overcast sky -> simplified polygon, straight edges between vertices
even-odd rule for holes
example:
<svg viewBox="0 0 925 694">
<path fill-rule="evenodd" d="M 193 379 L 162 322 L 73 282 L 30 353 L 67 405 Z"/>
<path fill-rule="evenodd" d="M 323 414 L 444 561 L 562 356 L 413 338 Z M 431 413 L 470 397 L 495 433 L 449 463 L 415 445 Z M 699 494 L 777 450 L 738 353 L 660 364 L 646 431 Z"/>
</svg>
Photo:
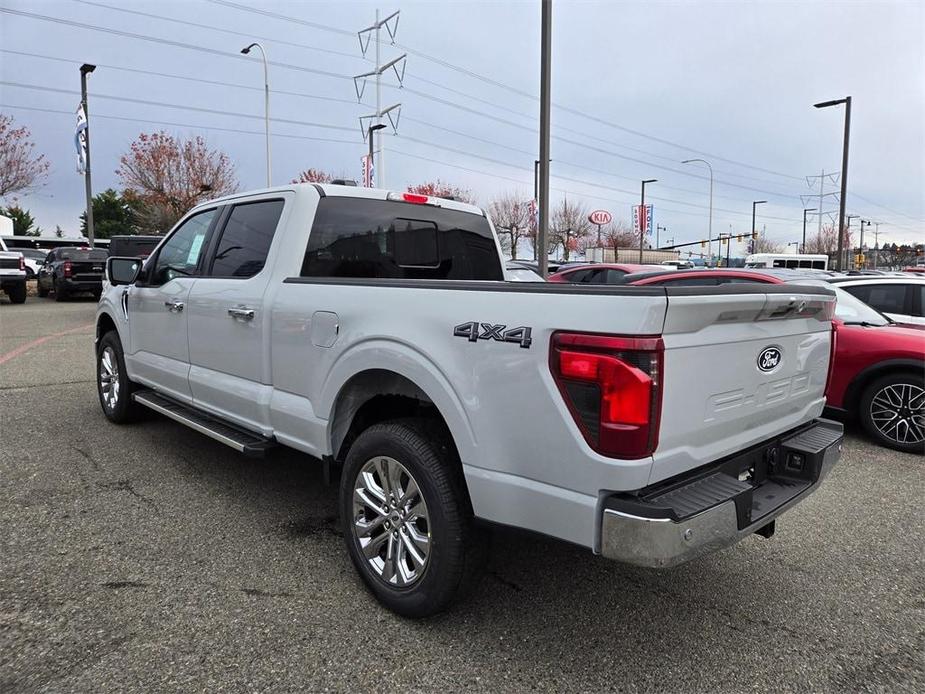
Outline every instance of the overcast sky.
<svg viewBox="0 0 925 694">
<path fill-rule="evenodd" d="M 643 178 L 657 178 L 646 190 L 664 237 L 680 243 L 706 236 L 709 185 L 706 167 L 678 162 L 697 157 L 711 161 L 715 174 L 713 233 L 749 230 L 752 200 L 763 200 L 756 225 L 780 243 L 799 241 L 802 231 L 802 194 L 812 193 L 803 177 L 840 169 L 844 109 L 815 110 L 812 103 L 853 95 L 848 212 L 880 223 L 881 242 L 923 240 L 925 225 L 925 8 L 922 2 L 586 2 L 556 0 L 553 17 L 552 189 L 555 199 L 567 194 L 628 221 Z M 372 24 L 377 4 L 370 2 L 35 0 L 0 0 L 0 110 L 31 128 L 37 146 L 53 163 L 47 186 L 22 200 L 46 230 L 76 231 L 84 203 L 83 180 L 75 171 L 73 128 L 82 61 L 100 66 L 90 77 L 90 116 L 94 191 L 118 186 L 117 161 L 140 131 L 164 130 L 184 136 L 199 134 L 233 158 L 243 190 L 265 185 L 262 66 L 258 56 L 238 53 L 251 39 L 263 42 L 270 58 L 272 137 L 274 183 L 287 182 L 305 168 L 316 167 L 358 179 L 364 147 L 357 119 L 374 108 L 372 83 L 358 105 L 350 76 L 370 70 L 353 32 Z M 396 46 L 383 34 L 382 61 L 408 52 L 404 90 L 390 74 L 383 79 L 382 104 L 403 103 L 397 135 L 386 138 L 383 170 L 385 187 L 396 188 L 436 178 L 471 189 L 482 205 L 501 190 L 533 197 L 533 162 L 538 156 L 540 2 L 404 2 L 380 5 L 383 15 L 401 9 Z M 825 209 L 838 209 L 829 197 Z"/>
</svg>

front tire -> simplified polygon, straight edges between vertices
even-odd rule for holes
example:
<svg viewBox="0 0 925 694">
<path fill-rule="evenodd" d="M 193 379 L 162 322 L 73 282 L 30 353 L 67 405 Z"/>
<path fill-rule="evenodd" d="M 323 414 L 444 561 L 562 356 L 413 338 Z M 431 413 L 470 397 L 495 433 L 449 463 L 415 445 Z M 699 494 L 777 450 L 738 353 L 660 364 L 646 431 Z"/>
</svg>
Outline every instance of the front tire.
<svg viewBox="0 0 925 694">
<path fill-rule="evenodd" d="M 901 451 L 920 454 L 925 453 L 925 377 L 920 373 L 902 372 L 887 375 L 876 380 L 866 388 L 860 400 L 858 414 L 860 422 L 867 433 L 882 445 Z"/>
<path fill-rule="evenodd" d="M 128 379 L 121 342 L 116 331 L 109 331 L 99 342 L 96 359 L 98 395 L 101 406 L 106 417 L 113 423 L 122 424 L 133 420 L 137 414 L 139 406 L 132 400 L 133 383 Z"/>
<path fill-rule="evenodd" d="M 382 604 L 400 615 L 417 618 L 441 612 L 475 582 L 483 557 L 484 544 L 472 524 L 472 513 L 459 466 L 451 447 L 432 434 L 425 434 L 420 422 L 413 420 L 399 420 L 371 426 L 357 438 L 349 450 L 342 475 L 340 491 L 340 511 L 348 552 L 354 565 L 367 587 Z"/>
</svg>

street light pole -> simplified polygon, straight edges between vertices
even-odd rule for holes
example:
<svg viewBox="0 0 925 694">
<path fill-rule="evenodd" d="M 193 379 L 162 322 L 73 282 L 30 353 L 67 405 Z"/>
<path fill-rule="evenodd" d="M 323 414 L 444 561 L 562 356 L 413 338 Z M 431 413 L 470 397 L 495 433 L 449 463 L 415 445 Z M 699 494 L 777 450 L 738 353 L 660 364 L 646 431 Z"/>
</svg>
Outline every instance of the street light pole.
<svg viewBox="0 0 925 694">
<path fill-rule="evenodd" d="M 538 272 L 545 280 L 547 276 L 548 262 L 547 235 L 549 219 L 549 180 L 550 134 L 551 86 L 551 66 L 552 0 L 542 0 L 541 11 L 541 52 L 540 119 L 539 126 L 540 134 L 539 151 L 539 216 L 537 234 L 537 243 L 539 247 L 538 260 Z"/>
<path fill-rule="evenodd" d="M 90 248 L 94 248 L 94 226 L 92 202 L 91 168 L 90 161 L 90 138 L 89 117 L 87 101 L 87 75 L 96 69 L 96 65 L 84 64 L 80 67 L 81 83 L 81 101 L 86 121 L 86 126 L 84 133 L 86 148 L 86 153 L 84 173 L 85 181 L 86 209 L 87 232 L 88 244 Z"/>
<path fill-rule="evenodd" d="M 864 225 L 866 224 L 870 227 L 870 221 L 861 219 L 860 222 L 861 227 L 860 232 L 858 250 L 859 248 L 859 255 L 864 259 L 862 263 L 862 269 L 866 268 L 866 257 L 864 253 Z"/>
<path fill-rule="evenodd" d="M 762 200 L 760 201 L 753 201 L 752 206 L 752 213 L 751 236 L 754 241 L 756 238 L 756 206 L 759 204 L 763 204 L 768 201 Z M 752 245 L 753 250 L 756 250 L 757 244 Z M 728 259 L 727 261 L 727 268 L 728 266 Z"/>
<path fill-rule="evenodd" d="M 713 170 L 710 162 L 703 159 L 689 159 L 681 162 L 684 164 L 697 162 L 704 163 L 708 167 L 710 174 L 709 210 L 708 235 L 708 255 L 712 261 L 712 228 L 713 206 Z"/>
<path fill-rule="evenodd" d="M 845 219 L 846 219 L 845 231 L 846 239 L 850 234 L 850 223 L 851 219 L 855 218 L 859 218 L 859 215 L 846 215 Z M 844 269 L 846 269 L 849 264 L 845 256 L 844 263 Z M 846 256 L 848 251 L 847 246 L 844 250 Z M 842 259 L 840 256 L 839 260 L 841 263 Z"/>
<path fill-rule="evenodd" d="M 265 127 L 266 149 L 267 187 L 271 187 L 271 155 L 270 136 L 269 113 L 269 95 L 268 72 L 268 63 L 265 50 L 260 43 L 254 42 L 241 50 L 241 54 L 248 55 L 253 47 L 259 48 L 262 56 L 264 71 L 265 101 Z"/>
<path fill-rule="evenodd" d="M 369 146 L 368 153 L 367 168 L 368 166 L 368 175 L 367 177 L 370 188 L 374 187 L 374 182 L 373 177 L 375 169 L 374 166 L 374 142 L 373 133 L 378 130 L 388 127 L 384 124 L 378 123 L 373 123 L 367 128 L 368 146 Z"/>
<path fill-rule="evenodd" d="M 801 253 L 805 253 L 806 232 L 807 216 L 807 212 L 815 211 L 817 208 L 805 208 L 803 211 L 803 237 L 802 242 Z"/>
<path fill-rule="evenodd" d="M 667 231 L 667 227 L 662 227 L 664 226 L 657 225 L 656 230 L 656 249 L 660 248 L 659 239 L 659 232 L 662 231 Z"/>
<path fill-rule="evenodd" d="M 850 95 L 845 98 L 814 104 L 815 108 L 825 108 L 845 104 L 845 112 L 842 159 L 839 220 L 839 231 L 837 249 L 837 265 L 836 270 L 841 270 L 844 238 L 847 189 L 850 123 L 852 98 Z"/>
<path fill-rule="evenodd" d="M 645 188 L 647 183 L 657 182 L 657 179 L 646 179 L 641 181 L 641 202 L 638 219 L 639 221 L 640 236 L 639 255 L 639 263 L 643 264 L 643 255 L 644 239 L 646 231 L 647 221 L 645 202 Z"/>
</svg>

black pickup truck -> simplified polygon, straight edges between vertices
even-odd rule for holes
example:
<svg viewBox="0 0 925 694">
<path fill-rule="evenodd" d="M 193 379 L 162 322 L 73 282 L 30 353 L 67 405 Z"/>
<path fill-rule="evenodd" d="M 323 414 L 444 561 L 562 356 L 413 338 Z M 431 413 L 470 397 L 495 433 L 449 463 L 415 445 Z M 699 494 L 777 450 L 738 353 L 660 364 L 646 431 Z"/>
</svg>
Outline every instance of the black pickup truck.
<svg viewBox="0 0 925 694">
<path fill-rule="evenodd" d="M 37 288 L 39 297 L 46 297 L 50 292 L 54 292 L 56 301 L 63 301 L 72 294 L 82 292 L 91 292 L 98 301 L 102 290 L 102 282 L 107 255 L 107 250 L 84 247 L 61 247 L 50 251 L 37 275 Z"/>
</svg>

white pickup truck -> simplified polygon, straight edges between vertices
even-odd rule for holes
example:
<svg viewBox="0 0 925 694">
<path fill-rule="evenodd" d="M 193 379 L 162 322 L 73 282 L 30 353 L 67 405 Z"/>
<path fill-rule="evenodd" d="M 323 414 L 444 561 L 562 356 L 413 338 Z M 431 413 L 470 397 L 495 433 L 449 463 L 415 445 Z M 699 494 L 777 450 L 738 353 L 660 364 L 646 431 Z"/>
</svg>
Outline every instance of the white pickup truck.
<svg viewBox="0 0 925 694">
<path fill-rule="evenodd" d="M 289 446 L 341 470 L 339 508 L 349 555 L 367 586 L 387 607 L 407 616 L 429 615 L 446 607 L 476 576 L 484 544 L 484 521 L 523 528 L 568 541 L 613 559 L 653 567 L 673 566 L 756 533 L 770 537 L 776 517 L 814 491 L 840 454 L 842 426 L 821 419 L 832 344 L 833 294 L 826 288 L 747 284 L 670 288 L 571 285 L 506 281 L 497 236 L 485 213 L 474 206 L 427 196 L 333 185 L 299 184 L 223 198 L 195 207 L 165 238 L 147 260 L 113 257 L 107 262 L 108 286 L 97 309 L 96 348 L 99 398 L 105 415 L 116 424 L 128 420 L 140 405 L 155 410 L 247 454 L 259 455 L 276 445 Z"/>
<path fill-rule="evenodd" d="M 6 293 L 12 303 L 21 304 L 25 302 L 27 297 L 27 275 L 23 253 L 17 251 L 9 251 L 3 239 L 0 237 L 0 289 Z M 10 220 L 0 216 L 0 220 Z"/>
</svg>

